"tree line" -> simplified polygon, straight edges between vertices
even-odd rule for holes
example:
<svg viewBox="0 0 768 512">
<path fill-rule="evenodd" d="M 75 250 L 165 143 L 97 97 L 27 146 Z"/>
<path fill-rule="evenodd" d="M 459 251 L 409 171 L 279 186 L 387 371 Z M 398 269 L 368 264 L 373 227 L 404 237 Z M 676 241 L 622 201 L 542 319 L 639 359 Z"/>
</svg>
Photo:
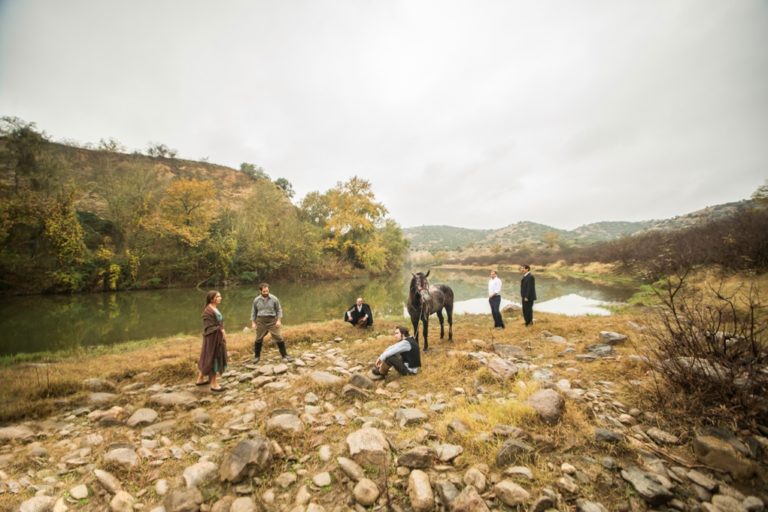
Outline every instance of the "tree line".
<svg viewBox="0 0 768 512">
<path fill-rule="evenodd" d="M 284 177 L 272 181 L 262 167 L 243 162 L 239 170 L 176 158 L 176 152 L 162 144 L 151 144 L 146 154 L 127 154 L 124 147 L 114 139 L 102 140 L 96 149 L 54 143 L 32 123 L 7 117 L 0 119 L 0 288 L 21 293 L 62 293 L 194 285 L 217 286 L 239 282 L 250 283 L 262 280 L 342 277 L 358 272 L 377 274 L 394 272 L 402 266 L 408 246 L 399 225 L 387 217 L 387 208 L 376 200 L 370 182 L 355 176 L 323 193 L 311 192 L 297 205 L 292 204 L 293 186 Z"/>
</svg>

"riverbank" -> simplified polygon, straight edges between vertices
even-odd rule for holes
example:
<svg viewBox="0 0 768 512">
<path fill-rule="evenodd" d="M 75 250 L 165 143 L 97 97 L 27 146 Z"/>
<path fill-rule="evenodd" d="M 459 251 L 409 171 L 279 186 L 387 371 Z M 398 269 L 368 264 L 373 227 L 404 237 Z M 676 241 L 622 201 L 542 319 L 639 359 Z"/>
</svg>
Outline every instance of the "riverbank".
<svg viewBox="0 0 768 512">
<path fill-rule="evenodd" d="M 727 469 L 696 459 L 690 448 L 705 432 L 706 417 L 671 423 L 645 398 L 654 385 L 639 354 L 645 310 L 631 309 L 609 317 L 569 317 L 536 313 L 536 325 L 526 330 L 519 316 L 506 317 L 507 329 L 492 330 L 489 315 L 456 316 L 453 343 L 438 339 L 438 322 L 431 322 L 430 351 L 423 355 L 423 372 L 413 377 L 390 376 L 384 381 L 371 380 L 368 371 L 378 354 L 393 341 L 391 331 L 399 318 L 380 319 L 372 331 L 360 331 L 339 320 L 284 328 L 289 351 L 296 361 L 282 364 L 274 346 L 266 346 L 261 365 L 251 365 L 252 332 L 229 332 L 230 367 L 223 379 L 227 392 L 218 395 L 193 384 L 200 336 L 177 336 L 102 353 L 62 355 L 56 361 L 0 368 L 4 384 L 0 391 L 5 428 L 0 429 L 0 509 L 15 509 L 22 502 L 66 505 L 71 510 L 126 510 L 135 504 L 152 511 L 196 510 L 202 502 L 211 510 L 297 510 L 318 512 L 374 505 L 427 512 L 438 502 L 451 509 L 482 510 L 507 506 L 539 510 L 643 510 L 669 502 L 682 511 L 728 499 L 767 499 L 766 451 L 739 455 L 738 462 L 757 471 L 749 476 L 729 476 Z M 628 340 L 613 345 L 603 342 L 602 330 L 625 334 Z M 736 432 L 744 444 L 767 442 L 759 432 Z"/>
</svg>

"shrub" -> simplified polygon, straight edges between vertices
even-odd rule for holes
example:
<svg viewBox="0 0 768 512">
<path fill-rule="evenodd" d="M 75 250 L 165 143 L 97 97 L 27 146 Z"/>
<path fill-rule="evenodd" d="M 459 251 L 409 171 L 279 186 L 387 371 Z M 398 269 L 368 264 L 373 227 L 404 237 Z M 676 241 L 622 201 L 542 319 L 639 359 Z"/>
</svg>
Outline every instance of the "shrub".
<svg viewBox="0 0 768 512">
<path fill-rule="evenodd" d="M 656 378 L 656 398 L 666 411 L 677 410 L 685 414 L 701 415 L 715 419 L 733 420 L 746 426 L 755 421 L 765 424 L 768 420 L 768 406 L 764 399 L 768 392 L 768 346 L 765 335 L 768 323 L 756 286 L 743 284 L 734 290 L 726 290 L 722 283 L 716 288 L 692 287 L 685 281 L 690 271 L 684 271 L 668 279 L 655 290 L 661 304 L 656 310 L 657 316 L 642 339 Z"/>
</svg>

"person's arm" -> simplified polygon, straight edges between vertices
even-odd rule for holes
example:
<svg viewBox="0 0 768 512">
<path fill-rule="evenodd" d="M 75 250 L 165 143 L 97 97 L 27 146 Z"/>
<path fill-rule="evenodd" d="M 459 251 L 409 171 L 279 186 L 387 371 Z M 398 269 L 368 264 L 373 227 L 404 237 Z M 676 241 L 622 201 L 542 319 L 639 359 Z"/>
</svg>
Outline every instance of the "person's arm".
<svg viewBox="0 0 768 512">
<path fill-rule="evenodd" d="M 257 304 L 258 297 L 256 298 L 255 298 L 252 304 L 251 321 L 252 330 L 256 328 L 256 319 L 258 311 Z"/>
<path fill-rule="evenodd" d="M 405 339 L 386 348 L 379 357 L 379 360 L 384 361 L 389 357 L 400 353 L 410 351 L 411 347 L 410 343 Z"/>
<path fill-rule="evenodd" d="M 281 326 L 281 319 L 283 315 L 282 309 L 279 301 L 280 300 L 275 297 L 274 296 L 275 306 L 274 304 L 276 316 L 276 326 L 279 327 Z"/>
</svg>

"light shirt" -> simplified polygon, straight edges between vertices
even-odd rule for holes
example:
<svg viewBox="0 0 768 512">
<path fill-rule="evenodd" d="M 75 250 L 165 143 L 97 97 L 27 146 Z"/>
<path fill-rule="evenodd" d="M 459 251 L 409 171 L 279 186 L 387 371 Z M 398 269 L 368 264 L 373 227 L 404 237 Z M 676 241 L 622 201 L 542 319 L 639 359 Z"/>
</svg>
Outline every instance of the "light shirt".
<svg viewBox="0 0 768 512">
<path fill-rule="evenodd" d="M 382 361 L 384 361 L 388 358 L 394 355 L 410 351 L 411 349 L 411 345 L 407 338 L 387 347 L 378 358 Z M 418 373 L 418 368 L 410 368 L 407 362 L 404 362 L 404 364 L 410 373 L 414 374 Z"/>
<path fill-rule="evenodd" d="M 279 300 L 275 296 L 271 294 L 265 299 L 260 293 L 253 302 L 251 317 L 251 321 L 255 321 L 256 317 L 260 317 L 264 316 L 282 318 L 282 311 Z"/>
<path fill-rule="evenodd" d="M 497 277 L 490 279 L 488 283 L 488 293 L 489 297 L 493 297 L 495 295 L 500 295 L 501 293 L 502 283 L 501 279 Z"/>
</svg>

